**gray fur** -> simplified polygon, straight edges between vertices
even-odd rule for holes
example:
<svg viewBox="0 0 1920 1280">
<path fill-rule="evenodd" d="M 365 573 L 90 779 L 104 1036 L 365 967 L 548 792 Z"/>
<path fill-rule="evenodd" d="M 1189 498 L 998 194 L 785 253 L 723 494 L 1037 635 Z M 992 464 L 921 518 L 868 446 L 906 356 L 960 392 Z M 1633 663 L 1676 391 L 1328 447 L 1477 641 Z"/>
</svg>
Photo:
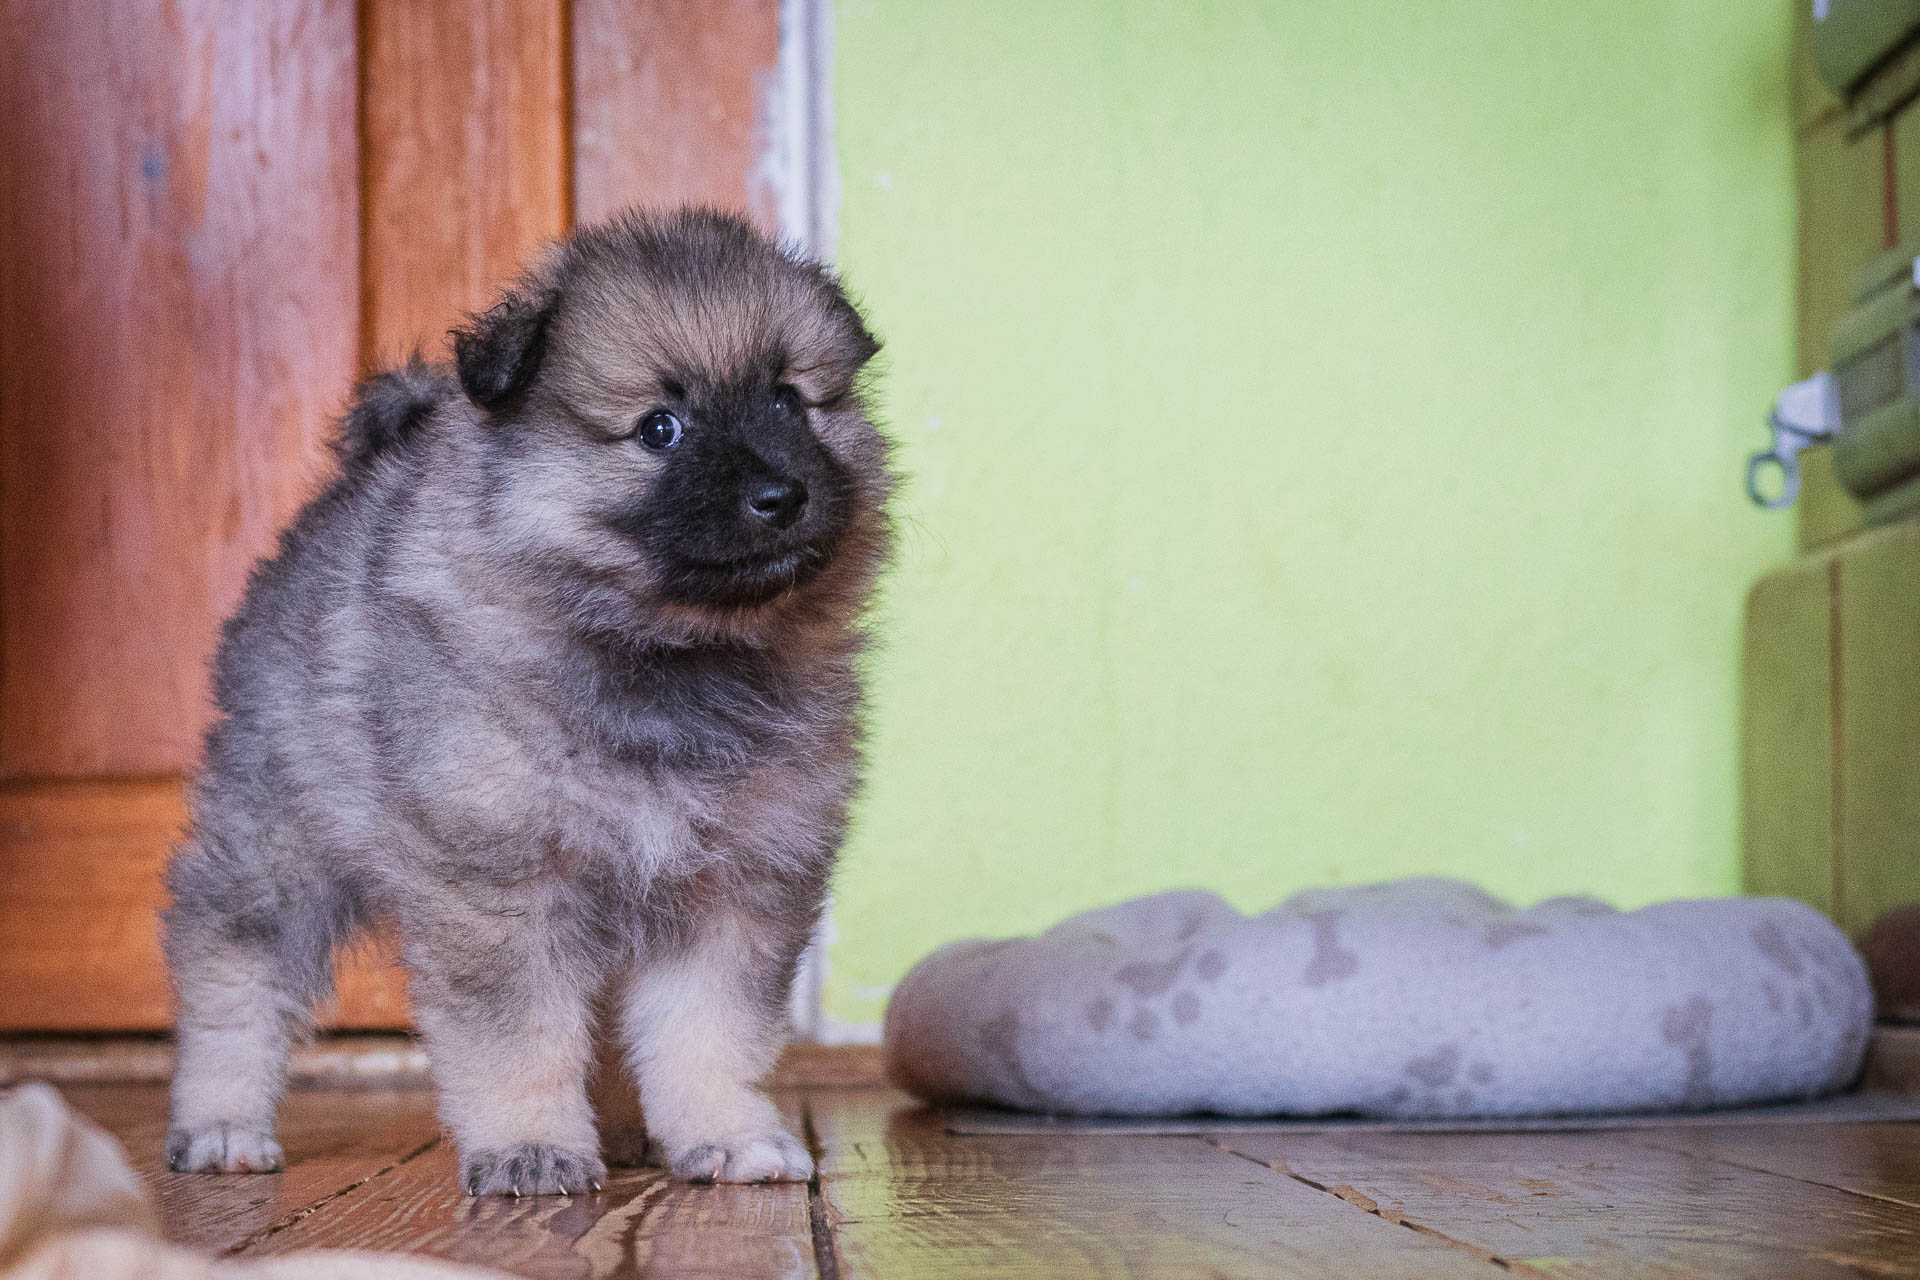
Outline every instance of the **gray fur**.
<svg viewBox="0 0 1920 1280">
<path fill-rule="evenodd" d="M 863 609 L 888 547 L 886 446 L 867 415 L 859 377 L 876 345 L 830 275 L 777 249 L 735 218 L 695 212 L 623 219 L 577 233 L 457 335 L 458 369 L 415 362 L 364 383 L 341 431 L 339 472 L 257 568 L 215 658 L 216 722 L 191 796 L 192 826 L 169 866 L 165 945 L 182 1007 L 171 1155 L 223 1146 L 195 1135 L 239 1131 L 269 1146 L 287 1044 L 332 985 L 332 956 L 376 919 L 399 925 L 410 990 L 472 1191 L 577 1189 L 600 1173 L 572 1117 L 604 994 L 670 972 L 676 955 L 739 955 L 726 976 L 754 1045 L 740 1071 L 771 1054 L 795 964 L 817 917 L 857 780 Z M 762 537 L 736 520 L 733 470 L 764 466 L 811 476 L 820 528 L 778 535 L 798 550 L 736 592 L 727 570 L 694 567 L 697 586 L 674 585 L 674 539 Z M 663 402 L 681 404 L 693 450 L 662 458 L 632 440 L 635 420 Z M 772 387 L 790 384 L 806 407 L 797 428 L 765 415 Z M 192 1167 L 247 1167 L 212 1156 Z M 706 938 L 746 937 L 732 952 Z"/>
</svg>

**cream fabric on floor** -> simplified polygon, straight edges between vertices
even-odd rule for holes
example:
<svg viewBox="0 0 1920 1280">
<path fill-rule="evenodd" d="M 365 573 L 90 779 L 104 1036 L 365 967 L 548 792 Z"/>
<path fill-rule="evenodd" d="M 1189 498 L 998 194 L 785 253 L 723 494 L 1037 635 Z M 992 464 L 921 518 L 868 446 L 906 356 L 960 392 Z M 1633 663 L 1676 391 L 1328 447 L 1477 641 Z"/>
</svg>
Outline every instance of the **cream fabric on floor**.
<svg viewBox="0 0 1920 1280">
<path fill-rule="evenodd" d="M 506 1280 L 502 1273 L 398 1255 L 351 1251 L 313 1251 L 257 1261 L 221 1261 L 163 1242 L 158 1217 L 139 1180 L 116 1141 L 76 1112 L 49 1086 L 35 1082 L 0 1095 L 0 1280 L 489 1280 Z"/>
</svg>

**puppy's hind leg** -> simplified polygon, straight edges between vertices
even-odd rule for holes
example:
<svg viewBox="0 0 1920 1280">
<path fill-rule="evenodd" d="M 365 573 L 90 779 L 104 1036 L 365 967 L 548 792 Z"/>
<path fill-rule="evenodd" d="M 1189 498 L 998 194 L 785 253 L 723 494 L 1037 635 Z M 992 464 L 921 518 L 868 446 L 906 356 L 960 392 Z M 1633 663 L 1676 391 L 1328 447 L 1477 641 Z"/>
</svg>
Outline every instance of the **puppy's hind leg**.
<svg viewBox="0 0 1920 1280">
<path fill-rule="evenodd" d="M 166 1152 L 169 1168 L 178 1171 L 267 1172 L 281 1168 L 284 1153 L 275 1138 L 277 1104 L 284 1087 L 288 1051 L 295 1036 L 303 1030 L 315 998 L 330 984 L 330 943 L 324 931 L 304 929 L 264 903 L 242 915 L 225 909 L 218 891 L 209 892 L 190 851 L 177 860 L 172 875 L 175 902 L 166 919 L 165 948 L 178 999 L 177 1051 Z"/>
</svg>

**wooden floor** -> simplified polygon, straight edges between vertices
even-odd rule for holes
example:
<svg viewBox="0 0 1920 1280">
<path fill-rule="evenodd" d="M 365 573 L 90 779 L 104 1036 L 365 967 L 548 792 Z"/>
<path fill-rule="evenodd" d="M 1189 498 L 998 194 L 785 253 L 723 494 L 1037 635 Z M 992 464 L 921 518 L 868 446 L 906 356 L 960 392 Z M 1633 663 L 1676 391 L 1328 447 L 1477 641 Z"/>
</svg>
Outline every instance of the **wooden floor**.
<svg viewBox="0 0 1920 1280">
<path fill-rule="evenodd" d="M 571 1198 L 469 1200 L 456 1190 L 454 1150 L 439 1134 L 424 1090 L 303 1090 L 290 1095 L 281 1130 L 289 1166 L 281 1175 L 218 1177 L 163 1172 L 164 1089 L 158 1085 L 63 1084 L 73 1103 L 121 1139 L 158 1197 L 170 1236 L 225 1255 L 256 1258 L 319 1245 L 411 1250 L 536 1277 L 757 1277 L 1114 1276 L 1489 1277 L 1504 1274 L 1598 1277 L 1731 1277 L 1920 1276 L 1920 1125 L 1733 1127 L 1535 1135 L 1303 1135 L 1244 1129 L 1208 1136 L 946 1136 L 937 1115 L 880 1086 L 787 1079 L 776 1094 L 821 1163 L 816 1185 L 700 1188 L 669 1183 L 658 1171 L 615 1171 L 601 1194 Z"/>
</svg>

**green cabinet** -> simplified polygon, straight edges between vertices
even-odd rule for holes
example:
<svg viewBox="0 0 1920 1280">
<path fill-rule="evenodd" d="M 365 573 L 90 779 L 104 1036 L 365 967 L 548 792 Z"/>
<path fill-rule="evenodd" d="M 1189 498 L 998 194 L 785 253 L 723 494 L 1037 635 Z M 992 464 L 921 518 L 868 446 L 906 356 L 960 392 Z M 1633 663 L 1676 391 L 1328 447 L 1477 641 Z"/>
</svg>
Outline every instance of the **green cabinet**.
<svg viewBox="0 0 1920 1280">
<path fill-rule="evenodd" d="M 1743 722 L 1745 887 L 1750 892 L 1792 896 L 1821 907 L 1857 939 L 1894 909 L 1920 901 L 1920 519 L 1863 532 L 1765 577 L 1751 590 L 1746 617 Z"/>
</svg>

